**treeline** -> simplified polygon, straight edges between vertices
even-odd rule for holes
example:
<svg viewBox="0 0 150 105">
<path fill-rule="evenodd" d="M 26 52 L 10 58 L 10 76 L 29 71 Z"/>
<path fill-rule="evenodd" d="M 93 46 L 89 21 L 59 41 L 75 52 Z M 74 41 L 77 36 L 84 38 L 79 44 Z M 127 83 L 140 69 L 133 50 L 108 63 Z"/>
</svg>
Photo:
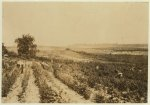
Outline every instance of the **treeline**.
<svg viewBox="0 0 150 105">
<path fill-rule="evenodd" d="M 15 42 L 17 45 L 17 53 L 16 53 L 12 51 L 8 51 L 8 50 L 4 44 L 3 42 L 2 44 L 2 54 L 3 58 L 4 56 L 19 57 L 28 58 L 32 58 L 36 57 L 36 54 L 38 50 L 37 49 L 37 45 L 35 44 L 34 43 L 35 40 L 34 37 L 29 34 L 26 34 L 22 35 L 22 37 L 20 37 L 16 39 L 15 38 Z"/>
</svg>

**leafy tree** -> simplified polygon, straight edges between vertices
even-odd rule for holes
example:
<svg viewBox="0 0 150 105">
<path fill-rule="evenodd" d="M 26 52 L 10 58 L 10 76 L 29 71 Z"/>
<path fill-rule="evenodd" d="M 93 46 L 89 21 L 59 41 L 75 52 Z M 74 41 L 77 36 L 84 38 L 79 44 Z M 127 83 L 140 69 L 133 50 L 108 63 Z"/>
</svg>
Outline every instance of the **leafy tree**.
<svg viewBox="0 0 150 105">
<path fill-rule="evenodd" d="M 37 49 L 37 45 L 35 44 L 34 43 L 35 39 L 34 41 L 34 37 L 33 37 L 29 34 L 25 34 L 27 35 L 22 35 L 22 37 L 21 38 L 17 38 L 15 41 L 16 44 L 17 42 L 18 54 L 19 56 L 28 57 L 32 57 L 36 56 Z"/>
<path fill-rule="evenodd" d="M 4 43 L 2 43 L 2 56 L 3 56 L 8 53 L 8 51 L 6 47 L 5 48 Z"/>
</svg>

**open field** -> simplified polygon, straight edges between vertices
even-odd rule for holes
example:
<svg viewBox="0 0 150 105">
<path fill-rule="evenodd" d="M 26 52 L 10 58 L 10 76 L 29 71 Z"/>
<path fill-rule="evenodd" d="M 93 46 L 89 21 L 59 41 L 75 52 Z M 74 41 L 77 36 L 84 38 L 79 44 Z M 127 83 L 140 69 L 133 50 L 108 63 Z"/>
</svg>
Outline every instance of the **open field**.
<svg viewBox="0 0 150 105">
<path fill-rule="evenodd" d="M 24 60 L 20 58 L 6 57 L 3 58 L 2 84 L 2 102 L 7 103 L 17 102 L 18 103 L 147 103 L 148 75 L 148 50 L 147 45 L 125 45 L 115 46 L 111 45 L 103 47 L 82 45 L 83 46 L 70 46 L 65 48 L 63 47 L 38 47 L 39 51 L 36 58 L 32 59 L 26 59 Z M 24 66 L 23 68 L 17 67 L 17 62 L 21 62 L 19 61 L 23 62 Z"/>
</svg>

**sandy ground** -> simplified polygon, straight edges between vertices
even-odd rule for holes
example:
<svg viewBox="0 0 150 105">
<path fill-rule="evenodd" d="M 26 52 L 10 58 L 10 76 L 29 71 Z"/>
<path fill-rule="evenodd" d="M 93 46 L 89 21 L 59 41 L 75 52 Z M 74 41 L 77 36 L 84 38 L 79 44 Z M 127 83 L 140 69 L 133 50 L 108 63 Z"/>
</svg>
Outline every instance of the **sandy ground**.
<svg viewBox="0 0 150 105">
<path fill-rule="evenodd" d="M 56 78 L 55 78 L 53 74 L 49 72 L 49 74 L 51 77 L 51 81 L 47 81 L 48 85 L 52 87 L 52 91 L 53 90 L 60 94 L 60 95 L 66 102 L 77 103 L 87 103 L 91 101 L 86 100 L 80 95 L 71 89 L 66 85 Z"/>
<path fill-rule="evenodd" d="M 29 81 L 28 79 L 28 85 L 24 95 L 24 101 L 27 103 L 39 103 L 40 102 L 40 98 L 39 89 L 35 84 L 35 78 L 33 74 L 33 70 L 30 68 L 28 69 L 30 73 Z"/>
</svg>

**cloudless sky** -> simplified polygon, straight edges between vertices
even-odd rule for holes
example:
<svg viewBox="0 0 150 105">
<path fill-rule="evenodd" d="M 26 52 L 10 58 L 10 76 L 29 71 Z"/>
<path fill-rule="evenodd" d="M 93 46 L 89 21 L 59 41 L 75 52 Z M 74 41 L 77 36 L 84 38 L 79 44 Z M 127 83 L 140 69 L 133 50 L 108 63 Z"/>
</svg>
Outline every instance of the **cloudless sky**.
<svg viewBox="0 0 150 105">
<path fill-rule="evenodd" d="M 108 3 L 91 3 L 85 2 L 73 3 L 61 2 L 57 3 L 53 2 L 28 2 L 24 3 L 10 2 L 3 2 L 2 26 L 3 30 L 3 42 L 8 46 L 15 45 L 14 41 L 18 36 L 19 38 L 22 34 L 26 34 L 30 33 L 35 38 L 37 45 L 52 45 L 57 46 L 74 44 L 81 43 L 90 43 L 94 44 L 103 43 L 115 43 L 128 44 L 126 43 L 135 44 L 148 44 L 148 3 Z"/>
</svg>

